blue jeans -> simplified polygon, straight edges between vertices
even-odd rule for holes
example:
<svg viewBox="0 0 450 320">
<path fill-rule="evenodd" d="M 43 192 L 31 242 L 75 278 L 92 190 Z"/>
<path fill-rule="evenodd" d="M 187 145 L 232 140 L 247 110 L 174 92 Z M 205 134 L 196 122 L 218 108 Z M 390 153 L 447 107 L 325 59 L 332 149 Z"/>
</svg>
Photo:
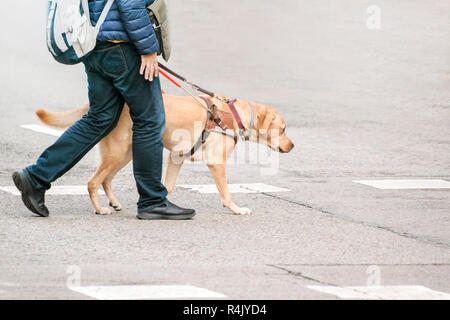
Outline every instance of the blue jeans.
<svg viewBox="0 0 450 320">
<path fill-rule="evenodd" d="M 132 140 L 133 162 L 133 170 L 138 192 L 140 196 L 138 203 L 138 212 L 146 211 L 166 203 L 167 190 L 161 182 L 162 168 L 163 141 L 162 137 L 165 129 L 165 114 L 159 78 L 155 78 L 152 82 L 147 81 L 139 73 L 141 58 L 134 46 L 128 43 L 117 44 L 106 42 L 98 42 L 94 51 L 84 62 L 88 80 L 90 109 L 86 115 L 68 129 L 64 133 L 54 144 L 44 151 L 35 164 L 26 168 L 35 187 L 41 189 L 49 189 L 52 182 L 59 178 L 75 165 L 79 160 L 116 126 L 125 102 L 128 104 L 133 122 L 133 136 Z"/>
</svg>

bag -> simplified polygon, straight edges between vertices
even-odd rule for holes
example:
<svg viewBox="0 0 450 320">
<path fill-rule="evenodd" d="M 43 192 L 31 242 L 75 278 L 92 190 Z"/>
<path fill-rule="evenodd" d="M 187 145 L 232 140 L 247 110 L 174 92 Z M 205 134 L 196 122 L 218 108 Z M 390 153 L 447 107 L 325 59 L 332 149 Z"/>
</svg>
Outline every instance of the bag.
<svg viewBox="0 0 450 320">
<path fill-rule="evenodd" d="M 95 27 L 92 26 L 90 18 L 88 0 L 53 0 L 49 2 L 47 28 L 47 46 L 56 61 L 65 64 L 72 65 L 81 62 L 92 52 L 96 45 L 97 37 L 101 26 L 105 20 L 114 0 L 108 0 Z"/>
<path fill-rule="evenodd" d="M 148 12 L 155 31 L 156 36 L 159 43 L 159 50 L 158 55 L 162 55 L 165 61 L 168 61 L 170 57 L 171 51 L 170 37 L 168 16 L 167 9 L 166 0 L 155 0 L 152 4 L 147 7 Z"/>
</svg>

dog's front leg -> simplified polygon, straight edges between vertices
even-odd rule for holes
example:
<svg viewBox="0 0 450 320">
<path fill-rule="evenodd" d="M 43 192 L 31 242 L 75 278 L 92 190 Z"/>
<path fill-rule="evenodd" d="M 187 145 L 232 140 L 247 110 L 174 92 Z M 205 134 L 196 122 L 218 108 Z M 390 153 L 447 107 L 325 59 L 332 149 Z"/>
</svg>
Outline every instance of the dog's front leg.
<svg viewBox="0 0 450 320">
<path fill-rule="evenodd" d="M 214 179 L 222 201 L 223 206 L 229 208 L 234 214 L 243 215 L 252 214 L 251 210 L 247 208 L 239 208 L 236 204 L 232 202 L 230 193 L 227 182 L 226 175 L 226 164 L 208 164 L 208 167 Z"/>
<path fill-rule="evenodd" d="M 180 158 L 180 159 L 175 158 L 174 154 L 170 153 L 168 157 L 166 172 L 166 173 L 164 181 L 164 185 L 166 188 L 169 194 L 172 192 L 174 187 L 181 168 L 183 164 L 184 159 Z"/>
</svg>

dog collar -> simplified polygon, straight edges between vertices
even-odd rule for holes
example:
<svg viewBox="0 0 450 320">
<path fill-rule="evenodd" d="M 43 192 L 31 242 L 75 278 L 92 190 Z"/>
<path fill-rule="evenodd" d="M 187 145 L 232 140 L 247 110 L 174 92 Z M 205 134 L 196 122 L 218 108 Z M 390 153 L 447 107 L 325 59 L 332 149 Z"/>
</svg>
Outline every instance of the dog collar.
<svg viewBox="0 0 450 320">
<path fill-rule="evenodd" d="M 236 98 L 232 100 L 228 100 L 227 102 L 232 114 L 236 121 L 238 125 L 239 129 L 239 136 L 245 140 L 246 141 L 248 141 L 251 137 L 254 125 L 254 114 L 252 106 L 250 102 L 249 104 L 251 115 L 251 121 L 249 131 L 246 135 L 245 133 L 246 129 L 243 124 L 240 116 L 234 104 L 236 102 Z"/>
</svg>

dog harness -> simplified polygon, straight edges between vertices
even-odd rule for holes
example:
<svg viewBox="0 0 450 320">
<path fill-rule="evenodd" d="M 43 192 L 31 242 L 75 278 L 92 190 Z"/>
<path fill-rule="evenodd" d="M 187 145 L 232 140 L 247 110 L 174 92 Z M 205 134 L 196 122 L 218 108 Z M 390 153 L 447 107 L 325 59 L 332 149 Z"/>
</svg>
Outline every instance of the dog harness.
<svg viewBox="0 0 450 320">
<path fill-rule="evenodd" d="M 189 152 L 182 155 L 184 158 L 192 157 L 201 146 L 205 143 L 211 132 L 215 132 L 233 137 L 235 144 L 237 143 L 239 137 L 247 142 L 251 138 L 254 127 L 254 114 L 253 107 L 249 101 L 249 106 L 251 114 L 251 122 L 247 134 L 245 133 L 247 130 L 243 124 L 240 116 L 234 104 L 237 99 L 225 99 L 216 95 L 212 92 L 202 88 L 196 85 L 159 62 L 158 64 L 160 73 L 176 86 L 184 90 L 205 109 L 208 111 L 208 117 L 206 123 L 205 128 L 195 144 Z M 165 73 L 165 71 L 169 73 L 196 91 L 206 94 L 208 96 L 196 96 Z M 209 97 L 214 98 L 226 103 L 230 109 L 231 113 L 219 110 L 217 106 L 211 101 Z M 234 131 L 234 119 L 236 122 L 239 129 L 238 134 Z M 200 98 L 206 103 L 207 107 L 206 107 L 201 103 Z"/>
<path fill-rule="evenodd" d="M 223 134 L 232 137 L 236 145 L 239 137 L 247 142 L 251 137 L 254 125 L 254 114 L 252 105 L 249 102 L 249 106 L 251 113 L 251 124 L 246 135 L 246 131 L 247 131 L 235 106 L 236 99 L 230 100 L 225 100 L 231 112 L 222 111 L 206 96 L 199 96 L 207 104 L 208 116 L 206 123 L 205 128 L 197 141 L 189 152 L 183 155 L 183 157 L 192 157 L 201 147 L 205 143 L 211 132 Z M 234 130 L 234 119 L 239 127 L 239 132 L 237 135 Z"/>
</svg>

